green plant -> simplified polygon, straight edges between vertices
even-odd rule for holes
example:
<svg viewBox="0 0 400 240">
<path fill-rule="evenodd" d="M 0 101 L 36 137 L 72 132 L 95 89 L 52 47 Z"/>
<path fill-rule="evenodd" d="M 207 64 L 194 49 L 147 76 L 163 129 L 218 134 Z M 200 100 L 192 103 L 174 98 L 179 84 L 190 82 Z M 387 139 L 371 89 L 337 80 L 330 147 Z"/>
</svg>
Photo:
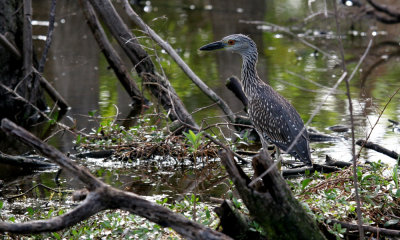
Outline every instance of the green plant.
<svg viewBox="0 0 400 240">
<path fill-rule="evenodd" d="M 346 228 L 342 228 L 341 224 L 335 223 L 334 224 L 332 229 L 329 229 L 329 232 L 333 234 L 333 236 L 334 234 L 337 240 L 343 239 L 344 236 L 343 235 L 347 230 Z"/>
<path fill-rule="evenodd" d="M 203 132 L 199 132 L 196 134 L 191 130 L 190 129 L 188 133 L 184 132 L 184 134 L 191 145 L 190 150 L 192 152 L 196 152 L 202 143 L 202 138 Z"/>
</svg>

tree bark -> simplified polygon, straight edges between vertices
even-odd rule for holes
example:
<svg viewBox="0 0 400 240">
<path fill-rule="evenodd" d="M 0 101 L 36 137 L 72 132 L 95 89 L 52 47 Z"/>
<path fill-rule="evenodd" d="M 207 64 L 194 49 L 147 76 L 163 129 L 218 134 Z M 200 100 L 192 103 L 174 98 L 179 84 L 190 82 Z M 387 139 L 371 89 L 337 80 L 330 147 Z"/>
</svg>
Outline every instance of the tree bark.
<svg viewBox="0 0 400 240">
<path fill-rule="evenodd" d="M 142 29 L 146 33 L 165 50 L 178 65 L 182 70 L 192 81 L 195 84 L 213 101 L 219 106 L 226 115 L 229 120 L 233 123 L 235 122 L 236 116 L 224 100 L 221 98 L 200 79 L 189 67 L 171 46 L 168 42 L 165 41 L 152 29 L 134 12 L 129 3 L 128 0 L 123 0 L 124 7 L 128 15 L 134 23 Z"/>
<path fill-rule="evenodd" d="M 397 152 L 393 151 L 390 150 L 372 142 L 359 139 L 361 140 L 357 140 L 356 144 L 362 147 L 363 147 L 374 150 L 381 153 L 386 155 L 397 160 L 399 160 L 400 159 L 400 155 Z"/>
<path fill-rule="evenodd" d="M 133 105 L 141 106 L 145 101 L 144 97 L 133 79 L 130 74 L 122 60 L 114 49 L 111 44 L 108 40 L 106 35 L 95 13 L 93 8 L 88 1 L 84 0 L 80 0 L 80 3 L 83 9 L 83 12 L 90 28 L 100 48 L 114 72 L 117 77 L 120 81 L 122 85 L 125 89 L 134 102 L 133 101 Z"/>
<path fill-rule="evenodd" d="M 318 228 L 314 219 L 309 215 L 298 201 L 294 197 L 285 181 L 276 168 L 275 166 L 270 173 L 263 177 L 262 182 L 258 182 L 254 188 L 248 186 L 251 181 L 239 166 L 233 161 L 233 155 L 225 150 L 221 150 L 219 154 L 221 158 L 222 162 L 234 183 L 243 201 L 249 210 L 250 213 L 266 232 L 269 239 L 325 239 L 325 237 Z M 259 157 L 253 158 L 253 166 L 255 173 L 255 177 L 259 176 L 267 169 L 273 165 L 272 159 L 263 152 Z"/>
<path fill-rule="evenodd" d="M 88 191 L 80 191 L 79 197 L 85 199 L 83 203 L 64 215 L 45 220 L 34 221 L 22 223 L 14 223 L 0 222 L 0 232 L 20 233 L 21 234 L 57 231 L 66 228 L 86 219 L 99 212 L 108 209 L 119 209 L 129 211 L 130 213 L 138 215 L 156 223 L 163 227 L 170 227 L 187 239 L 232 239 L 221 233 L 206 227 L 203 225 L 185 218 L 185 217 L 157 204 L 148 201 L 133 193 L 122 191 L 114 188 L 104 183 L 95 177 L 85 168 L 78 165 L 56 149 L 43 142 L 24 129 L 16 125 L 7 119 L 1 120 L 1 129 L 7 133 L 17 137 L 27 144 L 35 148 L 44 155 L 72 174 L 78 177 L 86 186 Z"/>
<path fill-rule="evenodd" d="M 9 1 L 0 1 L 0 9 L 2 9 L 2 14 L 0 14 L 0 31 L 2 43 L 9 42 L 6 47 L 0 47 L 0 82 L 4 85 L 16 91 L 23 96 L 33 105 L 37 106 L 39 109 L 44 110 L 46 106 L 41 89 L 37 87 L 39 82 L 34 77 L 31 82 L 25 77 L 32 76 L 31 67 L 26 65 L 30 62 L 32 46 L 28 39 L 30 34 L 31 25 L 30 19 L 29 2 L 24 16 L 24 8 L 21 8 L 21 1 L 13 0 Z M 0 87 L 0 118 L 8 117 L 14 121 L 20 122 L 25 125 L 37 122 L 38 119 L 36 110 L 29 105 L 14 98 L 14 96 L 4 89 Z M 26 48 L 24 55 L 25 61 L 16 57 L 10 50 L 10 45 L 14 46 L 14 50 Z"/>
<path fill-rule="evenodd" d="M 143 81 L 143 83 L 164 108 L 171 120 L 179 120 L 182 124 L 197 128 L 198 126 L 186 109 L 169 82 L 164 76 L 160 76 L 154 69 L 154 65 L 146 51 L 141 46 L 132 32 L 131 32 L 118 14 L 109 0 L 86 0 L 89 1 L 105 24 L 131 61 L 134 66 L 136 71 Z"/>
</svg>

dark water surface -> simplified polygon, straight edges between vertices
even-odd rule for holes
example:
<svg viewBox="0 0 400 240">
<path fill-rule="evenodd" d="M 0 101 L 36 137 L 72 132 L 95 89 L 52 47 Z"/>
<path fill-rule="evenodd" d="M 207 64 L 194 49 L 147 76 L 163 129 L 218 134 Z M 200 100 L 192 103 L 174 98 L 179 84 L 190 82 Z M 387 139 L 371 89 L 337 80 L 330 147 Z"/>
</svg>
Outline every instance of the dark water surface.
<svg viewBox="0 0 400 240">
<path fill-rule="evenodd" d="M 325 9 L 323 2 L 308 6 L 306 1 L 237 0 L 183 1 L 155 1 L 141 1 L 142 5 L 133 7 L 152 28 L 171 44 L 199 77 L 228 103 L 234 112 L 242 112 L 243 106 L 225 86 L 226 79 L 232 75 L 240 76 L 241 58 L 228 52 L 205 53 L 198 51 L 198 47 L 233 33 L 242 33 L 250 36 L 257 44 L 259 53 L 258 74 L 292 103 L 306 122 L 317 107 L 323 102 L 321 110 L 310 123 L 310 127 L 322 132 L 341 137 L 340 141 L 325 143 L 311 143 L 314 161 L 323 161 L 326 154 L 347 162 L 351 159 L 350 133 L 333 133 L 327 128 L 334 125 L 351 125 L 344 82 L 335 94 L 328 96 L 329 88 L 333 86 L 342 74 L 336 28 L 333 17 L 326 18 L 321 14 L 313 18 L 308 17 Z M 77 1 L 58 1 L 56 27 L 48 61 L 45 67 L 45 77 L 50 80 L 72 108 L 62 120 L 69 125 L 75 120 L 79 129 L 90 129 L 99 125 L 94 121 L 89 121 L 88 112 L 95 110 L 102 116 L 114 116 L 117 112 L 116 105 L 121 119 L 129 116 L 131 111 L 129 98 L 108 66 L 86 24 Z M 400 133 L 389 123 L 387 119 L 400 120 L 399 94 L 394 97 L 383 114 L 379 116 L 391 96 L 399 86 L 400 60 L 398 36 L 400 29 L 395 26 L 377 24 L 372 20 L 358 20 L 354 17 L 343 19 L 341 25 L 347 69 L 351 72 L 366 49 L 370 38 L 374 39 L 370 52 L 350 83 L 355 117 L 355 131 L 357 139 L 367 137 L 376 121 L 380 118 L 369 139 L 400 153 Z M 105 181 L 115 186 L 148 196 L 163 195 L 178 198 L 179 194 L 190 192 L 194 189 L 194 175 L 190 169 L 159 163 L 156 159 L 145 162 L 123 163 L 113 161 L 89 159 L 89 161 L 79 160 Z M 155 66 L 163 69 L 190 113 L 212 103 L 184 74 L 165 52 L 156 48 L 161 63 Z M 3 194 L 16 194 L 40 182 L 54 188 L 55 169 L 23 179 L 11 179 L 6 183 L 7 189 Z M 41 51 L 46 30 L 46 24 L 50 4 L 48 0 L 33 1 L 34 19 L 35 44 L 37 51 Z M 217 166 L 210 164 L 202 170 L 205 175 L 201 191 L 219 198 L 227 188 Z M 75 136 L 64 133 L 51 138 L 49 142 L 63 152 L 73 152 Z M 222 112 L 215 106 L 193 114 L 198 123 L 205 119 L 210 123 L 221 121 Z M 297 38 L 276 30 L 268 24 L 248 23 L 243 21 L 264 21 L 288 27 L 291 32 L 323 50 L 325 54 L 317 51 L 301 42 Z M 394 160 L 376 152 L 363 150 L 360 160 L 381 161 L 394 165 Z M 76 189 L 83 186 L 74 177 L 61 173 L 62 187 Z M 154 45 L 146 36 L 139 39 L 151 56 L 155 56 Z M 27 196 L 44 197 L 50 193 L 46 190 L 37 190 Z M 135 34 L 143 35 L 133 24 L 132 29 Z M 8 150 L 12 153 L 18 144 L 14 143 Z M 118 10 L 122 10 L 121 4 L 116 3 Z M 131 22 L 122 14 L 127 23 Z M 113 39 L 113 44 L 120 50 Z"/>
</svg>

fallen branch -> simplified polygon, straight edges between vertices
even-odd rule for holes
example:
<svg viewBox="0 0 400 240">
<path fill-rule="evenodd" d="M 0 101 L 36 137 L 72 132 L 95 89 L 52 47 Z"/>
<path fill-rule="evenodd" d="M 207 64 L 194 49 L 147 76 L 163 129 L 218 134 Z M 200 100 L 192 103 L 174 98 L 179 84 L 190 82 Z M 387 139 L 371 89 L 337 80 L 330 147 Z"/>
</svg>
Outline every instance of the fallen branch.
<svg viewBox="0 0 400 240">
<path fill-rule="evenodd" d="M 136 71 L 150 91 L 161 104 L 168 113 L 169 118 L 173 121 L 178 120 L 185 125 L 187 125 L 198 128 L 198 126 L 191 115 L 187 111 L 174 89 L 166 78 L 159 75 L 155 70 L 154 65 L 146 51 L 141 46 L 136 38 L 123 21 L 109 0 L 89 0 L 89 1 L 111 33 L 125 52 L 132 63 Z"/>
<path fill-rule="evenodd" d="M 214 208 L 214 212 L 217 214 L 220 219 L 220 225 L 222 228 L 222 232 L 227 235 L 235 239 L 246 240 L 250 240 L 267 239 L 258 232 L 250 229 L 250 225 L 249 224 L 251 220 L 246 216 L 242 214 L 236 209 L 231 201 L 224 200 L 219 207 Z"/>
<path fill-rule="evenodd" d="M 307 172 L 313 173 L 316 171 L 323 173 L 329 173 L 339 171 L 340 169 L 334 166 L 325 165 L 319 164 L 314 163 L 312 167 L 306 167 L 300 168 L 288 169 L 282 170 L 282 176 L 286 177 L 291 176 L 301 175 L 306 173 Z"/>
<path fill-rule="evenodd" d="M 267 233 L 269 239 L 310 239 L 310 235 L 315 239 L 326 239 L 320 231 L 314 219 L 304 210 L 302 205 L 295 199 L 286 182 L 278 171 L 276 167 L 271 170 L 268 175 L 264 176 L 261 181 L 257 181 L 253 188 L 249 186 L 251 180 L 235 162 L 234 163 L 232 152 L 223 149 L 219 153 L 222 163 L 225 167 L 236 187 L 244 203 L 248 208 L 250 213 L 254 218 Z M 253 158 L 254 177 L 256 178 L 273 164 L 271 158 L 263 152 L 257 157 Z"/>
<path fill-rule="evenodd" d="M 372 0 L 367 0 L 368 3 L 375 9 L 380 12 L 382 12 L 390 16 L 391 17 L 396 18 L 394 19 L 398 21 L 396 22 L 400 22 L 400 12 L 397 12 L 393 11 L 393 7 L 379 4 L 376 3 Z"/>
<path fill-rule="evenodd" d="M 107 37 L 92 7 L 88 1 L 84 0 L 79 0 L 82 7 L 87 23 L 91 30 L 104 56 L 106 57 L 107 61 L 124 88 L 134 102 L 136 104 L 140 106 L 146 101 L 144 97 L 133 79 L 130 74 L 122 60 L 112 46 Z"/>
<path fill-rule="evenodd" d="M 21 167 L 25 169 L 47 169 L 55 166 L 56 165 L 50 163 L 39 160 L 34 159 L 21 156 L 14 156 L 6 154 L 0 152 L 0 163 L 5 164 Z"/>
<path fill-rule="evenodd" d="M 400 237 L 400 232 L 399 230 L 395 230 L 383 228 L 376 227 L 370 226 L 362 225 L 362 227 L 365 232 L 369 232 L 374 233 L 380 236 L 382 235 L 387 236 L 396 237 Z M 352 223 L 335 220 L 328 220 L 327 223 L 328 224 L 332 225 L 336 223 L 337 224 L 339 224 L 343 227 L 341 228 L 345 228 L 349 231 L 350 230 L 358 230 L 358 225 Z"/>
<path fill-rule="evenodd" d="M 211 89 L 197 76 L 175 51 L 168 42 L 165 41 L 152 29 L 134 12 L 129 3 L 128 0 L 123 0 L 124 8 L 130 19 L 146 33 L 166 51 L 178 65 L 183 71 L 192 81 L 195 84 L 212 100 L 217 103 L 219 107 L 223 110 L 231 122 L 235 122 L 235 115 L 224 100 L 222 99 Z"/>
<path fill-rule="evenodd" d="M 397 152 L 393 151 L 390 150 L 372 142 L 359 139 L 361 140 L 357 140 L 356 144 L 362 147 L 363 147 L 374 150 L 378 152 L 386 155 L 397 160 L 399 160 L 400 156 Z"/>
<path fill-rule="evenodd" d="M 72 174 L 77 177 L 86 185 L 88 192 L 81 194 L 80 198 L 85 198 L 84 202 L 66 214 L 46 220 L 33 221 L 22 223 L 12 223 L 0 222 L 0 232 L 21 233 L 36 233 L 53 231 L 57 231 L 66 228 L 86 219 L 99 212 L 108 209 L 121 209 L 145 218 L 158 224 L 163 227 L 169 227 L 173 229 L 184 237 L 190 239 L 231 239 L 223 234 L 192 221 L 179 214 L 173 212 L 168 209 L 154 203 L 148 201 L 133 193 L 122 191 L 114 188 L 104 183 L 92 175 L 86 168 L 79 166 L 53 147 L 48 145 L 40 140 L 24 129 L 16 125 L 7 119 L 2 119 L 1 124 L 2 130 L 17 137 L 24 142 L 33 147 Z"/>
<path fill-rule="evenodd" d="M 349 167 L 353 164 L 351 162 L 339 161 L 334 159 L 328 155 L 326 155 L 325 164 L 329 166 L 333 166 L 341 168 L 348 167 Z M 357 166 L 362 166 L 360 165 L 359 165 Z M 364 165 L 363 167 L 365 167 Z"/>
</svg>

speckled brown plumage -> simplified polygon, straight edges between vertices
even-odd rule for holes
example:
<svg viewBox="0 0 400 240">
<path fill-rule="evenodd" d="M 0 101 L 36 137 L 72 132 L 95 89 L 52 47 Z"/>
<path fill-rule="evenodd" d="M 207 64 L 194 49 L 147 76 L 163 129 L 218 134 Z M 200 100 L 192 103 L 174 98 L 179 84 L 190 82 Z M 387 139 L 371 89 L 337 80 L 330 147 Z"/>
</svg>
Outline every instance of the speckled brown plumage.
<svg viewBox="0 0 400 240">
<path fill-rule="evenodd" d="M 258 57 L 256 45 L 249 37 L 241 34 L 236 34 L 225 37 L 220 41 L 206 45 L 200 50 L 212 50 L 220 48 L 224 48 L 240 54 L 243 58 L 243 62 L 241 76 L 241 81 L 245 94 L 248 99 L 249 115 L 261 139 L 264 149 L 269 141 L 284 151 L 289 153 L 296 158 L 307 164 L 312 164 L 310 153 L 308 136 L 307 131 L 303 131 L 298 140 L 289 152 L 288 149 L 296 137 L 304 127 L 304 123 L 295 108 L 283 97 L 270 86 L 262 81 L 258 76 L 256 69 L 256 65 Z"/>
</svg>

